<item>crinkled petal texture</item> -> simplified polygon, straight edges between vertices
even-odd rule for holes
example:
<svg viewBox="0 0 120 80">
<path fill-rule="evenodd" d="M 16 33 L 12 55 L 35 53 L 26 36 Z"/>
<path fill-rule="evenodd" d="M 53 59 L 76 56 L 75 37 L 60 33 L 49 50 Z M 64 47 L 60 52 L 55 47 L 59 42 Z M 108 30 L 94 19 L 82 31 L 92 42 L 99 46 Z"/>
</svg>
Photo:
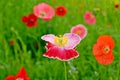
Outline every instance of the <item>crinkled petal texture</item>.
<svg viewBox="0 0 120 80">
<path fill-rule="evenodd" d="M 49 48 L 45 54 L 44 55 L 45 57 L 52 58 L 56 58 L 62 61 L 66 61 L 70 60 L 79 56 L 78 52 L 74 49 L 71 49 L 67 50 L 63 48 L 60 48 L 56 46 L 52 47 L 54 46 L 50 47 Z"/>
<path fill-rule="evenodd" d="M 6 77 L 5 80 L 16 80 L 14 76 L 10 75 L 11 76 Z"/>
<path fill-rule="evenodd" d="M 98 56 L 95 57 L 98 62 L 99 63 L 105 65 L 111 64 L 113 62 L 114 58 L 114 57 L 113 53 L 109 53 L 109 54 Z"/>
<path fill-rule="evenodd" d="M 101 56 L 103 54 L 103 50 L 101 49 L 103 49 L 103 45 L 101 44 L 94 44 L 93 51 L 94 56 Z"/>
<path fill-rule="evenodd" d="M 44 20 L 50 20 L 54 17 L 55 13 L 55 12 L 52 6 L 49 5 L 45 3 L 41 3 L 35 6 L 34 7 L 34 14 L 38 17 Z"/>
<path fill-rule="evenodd" d="M 114 42 L 113 38 L 111 36 L 107 35 L 102 35 L 104 36 L 101 36 L 97 39 L 97 43 L 101 43 L 104 44 L 109 45 L 110 48 L 113 49 L 115 45 Z"/>
<path fill-rule="evenodd" d="M 93 53 L 95 57 L 98 62 L 99 63 L 105 65 L 111 64 L 112 63 L 114 59 L 114 54 L 113 56 L 112 50 L 114 47 L 114 41 L 112 37 L 108 35 L 102 35 L 104 36 L 100 36 L 97 40 L 97 42 L 98 43 L 94 44 L 93 49 Z"/>
<path fill-rule="evenodd" d="M 84 25 L 80 24 L 78 25 L 77 25 L 73 27 L 72 26 L 71 33 L 72 33 L 78 34 L 82 40 L 83 39 L 85 38 L 87 34 L 87 30 Z"/>
<path fill-rule="evenodd" d="M 87 11 L 84 16 L 84 19 L 86 23 L 92 25 L 96 23 L 96 17 L 91 13 Z"/>
</svg>

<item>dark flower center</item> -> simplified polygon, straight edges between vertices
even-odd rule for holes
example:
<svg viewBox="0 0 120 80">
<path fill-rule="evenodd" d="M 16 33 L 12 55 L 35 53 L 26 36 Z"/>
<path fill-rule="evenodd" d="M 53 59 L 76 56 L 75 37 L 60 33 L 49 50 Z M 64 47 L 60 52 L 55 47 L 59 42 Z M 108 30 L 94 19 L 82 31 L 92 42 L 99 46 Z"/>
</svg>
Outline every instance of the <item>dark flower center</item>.
<svg viewBox="0 0 120 80">
<path fill-rule="evenodd" d="M 63 12 L 63 9 L 61 8 L 58 10 L 61 12 Z"/>
</svg>

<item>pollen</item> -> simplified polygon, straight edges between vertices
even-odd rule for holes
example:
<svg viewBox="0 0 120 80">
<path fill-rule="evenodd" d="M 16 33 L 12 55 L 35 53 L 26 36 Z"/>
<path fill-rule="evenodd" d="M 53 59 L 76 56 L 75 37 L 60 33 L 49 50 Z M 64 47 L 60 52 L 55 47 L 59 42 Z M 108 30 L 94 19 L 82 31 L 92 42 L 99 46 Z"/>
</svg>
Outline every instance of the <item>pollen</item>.
<svg viewBox="0 0 120 80">
<path fill-rule="evenodd" d="M 61 34 L 58 38 L 57 35 L 54 39 L 55 44 L 61 47 L 64 47 L 68 42 L 68 38 L 65 36 L 61 36 Z"/>
<path fill-rule="evenodd" d="M 22 78 L 18 78 L 15 80 L 25 80 Z"/>
<path fill-rule="evenodd" d="M 103 50 L 104 54 L 106 54 L 110 52 L 110 49 L 107 45 Z"/>
<path fill-rule="evenodd" d="M 80 35 L 82 33 L 79 29 L 77 32 L 76 30 L 76 34 Z"/>
<path fill-rule="evenodd" d="M 46 16 L 46 13 L 45 12 L 41 12 L 40 15 L 40 17 L 42 17 Z"/>
</svg>

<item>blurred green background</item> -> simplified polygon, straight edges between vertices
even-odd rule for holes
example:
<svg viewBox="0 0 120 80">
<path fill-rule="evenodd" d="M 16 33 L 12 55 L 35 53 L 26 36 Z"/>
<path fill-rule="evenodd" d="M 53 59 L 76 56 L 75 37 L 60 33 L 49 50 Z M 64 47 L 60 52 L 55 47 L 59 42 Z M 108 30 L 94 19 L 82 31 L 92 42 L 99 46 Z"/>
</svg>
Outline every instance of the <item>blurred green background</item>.
<svg viewBox="0 0 120 80">
<path fill-rule="evenodd" d="M 88 30 L 88 32 L 87 37 L 83 40 L 81 42 L 77 47 L 77 51 L 81 54 L 80 55 L 77 59 L 70 60 L 72 61 L 67 62 L 67 70 L 68 80 L 120 80 L 120 49 L 119 44 L 120 46 L 120 8 L 116 9 L 114 4 L 119 4 L 119 0 L 65 0 L 0 0 L 0 80 L 4 80 L 5 77 L 9 75 L 16 75 L 22 66 L 24 66 L 26 70 L 28 75 L 31 79 L 32 80 L 64 80 L 64 68 L 63 61 L 60 61 L 56 59 L 50 59 L 43 57 L 43 55 L 45 51 L 45 42 L 41 40 L 41 36 L 45 34 L 49 34 L 49 33 L 57 35 L 61 35 L 65 33 L 69 33 L 71 28 L 77 24 L 81 24 L 85 25 Z M 44 2 L 51 5 L 55 8 L 58 6 L 63 5 L 67 8 L 67 14 L 63 17 L 61 17 L 55 16 L 51 21 L 47 22 L 40 19 L 38 20 L 39 22 L 38 26 L 33 28 L 28 28 L 22 23 L 21 19 L 23 15 L 27 15 L 31 13 L 33 13 L 33 7 L 42 2 Z M 114 62 L 111 64 L 107 66 L 100 65 L 95 59 L 93 55 L 92 50 L 93 44 L 97 42 L 96 41 L 99 36 L 105 34 L 110 35 L 114 38 L 115 42 L 114 55 Z M 97 19 L 97 23 L 94 25 L 89 25 L 84 22 L 83 16 L 86 11 L 90 11 L 91 12 L 95 15 Z M 9 42 L 14 41 L 14 45 L 11 46 Z"/>
</svg>

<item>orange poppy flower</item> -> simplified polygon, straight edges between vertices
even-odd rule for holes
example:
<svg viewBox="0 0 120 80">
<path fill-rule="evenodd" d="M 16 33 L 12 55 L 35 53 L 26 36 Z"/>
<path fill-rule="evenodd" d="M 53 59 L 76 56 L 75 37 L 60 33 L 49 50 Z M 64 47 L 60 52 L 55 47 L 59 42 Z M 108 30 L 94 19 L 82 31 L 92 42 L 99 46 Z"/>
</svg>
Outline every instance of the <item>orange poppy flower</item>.
<svg viewBox="0 0 120 80">
<path fill-rule="evenodd" d="M 105 65 L 107 65 L 113 62 L 114 58 L 114 56 L 112 52 L 112 50 L 114 47 L 114 41 L 112 37 L 107 35 L 102 35 L 104 36 L 100 36 L 97 40 L 97 42 L 98 43 L 94 44 L 93 49 L 93 53 L 95 57 L 98 62 L 99 63 Z"/>
</svg>

